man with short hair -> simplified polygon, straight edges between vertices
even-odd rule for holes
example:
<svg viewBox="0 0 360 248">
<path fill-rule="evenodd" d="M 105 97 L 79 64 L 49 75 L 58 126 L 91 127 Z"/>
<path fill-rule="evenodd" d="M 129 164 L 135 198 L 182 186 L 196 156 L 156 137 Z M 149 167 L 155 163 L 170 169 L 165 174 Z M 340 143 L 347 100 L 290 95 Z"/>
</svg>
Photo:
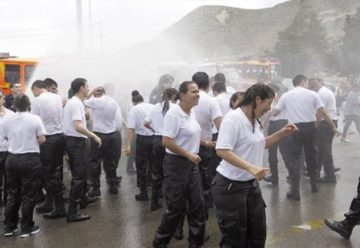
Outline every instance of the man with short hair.
<svg viewBox="0 0 360 248">
<path fill-rule="evenodd" d="M 42 82 L 44 82 L 46 86 L 48 91 L 53 93 L 56 94 L 58 93 L 58 85 L 56 81 L 51 78 L 47 78 Z"/>
<path fill-rule="evenodd" d="M 212 124 L 214 124 L 217 130 L 219 130 L 223 115 L 217 102 L 214 98 L 208 95 L 207 93 L 209 89 L 209 76 L 204 72 L 197 72 L 192 76 L 192 81 L 196 83 L 199 89 L 199 93 L 200 97 L 198 105 L 194 107 L 194 111 L 198 122 L 201 128 L 201 139 L 199 153 L 201 160 L 199 164 L 200 172 L 202 177 L 202 181 L 204 194 L 204 198 L 207 209 L 208 208 L 212 207 L 212 200 L 210 188 L 211 186 L 211 182 L 216 173 L 216 167 L 212 162 L 212 158 L 213 148 L 216 146 L 212 140 Z"/>
<path fill-rule="evenodd" d="M 42 80 L 37 80 L 32 84 L 31 89 L 35 98 L 31 105 L 31 113 L 40 117 L 44 124 L 46 132 L 46 142 L 40 145 L 40 156 L 46 192 L 45 202 L 35 210 L 39 213 L 44 213 L 44 218 L 52 219 L 65 217 L 66 215 L 62 191 L 62 185 L 61 168 L 65 147 L 65 140 L 62 128 L 62 117 L 63 111 L 62 104 L 62 100 L 60 96 L 54 93 L 48 92 L 46 84 Z"/>
<path fill-rule="evenodd" d="M 97 144 L 101 147 L 101 139 L 95 134 L 86 128 L 85 107 L 83 101 L 87 98 L 89 90 L 88 87 L 87 80 L 83 78 L 75 78 L 71 84 L 71 90 L 73 91 L 74 95 L 65 105 L 63 117 L 63 126 L 66 143 L 66 151 L 69 157 L 69 160 L 72 177 L 71 184 L 69 204 L 67 216 L 67 221 L 70 222 L 86 220 L 90 218 L 90 214 L 81 213 L 77 212 L 77 206 L 86 207 L 88 199 L 86 197 L 86 183 L 87 177 L 86 169 L 87 165 L 86 152 L 86 139 L 89 138 L 94 139 Z"/>
<path fill-rule="evenodd" d="M 117 126 L 122 125 L 122 120 L 120 108 L 115 100 L 105 94 L 105 89 L 102 87 L 97 87 L 92 92 L 89 99 L 85 100 L 84 103 L 86 107 L 92 110 L 92 121 L 93 126 L 92 131 L 102 139 L 102 145 L 100 148 L 94 140 L 91 140 L 91 159 L 90 163 L 91 167 L 91 180 L 92 188 L 88 195 L 95 197 L 100 196 L 100 187 L 101 161 L 103 165 L 106 176 L 107 182 L 109 185 L 109 192 L 113 194 L 118 194 L 118 180 L 116 174 L 117 165 L 121 150 L 121 136 L 119 133 L 120 127 Z"/>
<path fill-rule="evenodd" d="M 320 182 L 327 182 L 336 183 L 336 179 L 335 175 L 333 158 L 332 153 L 332 145 L 334 137 L 331 128 L 328 124 L 324 119 L 320 119 L 318 123 L 316 134 L 317 162 L 317 176 Z M 337 125 L 337 120 L 336 101 L 335 94 L 331 90 L 324 86 L 322 81 L 319 79 L 309 79 L 309 88 L 318 94 L 325 108 L 332 120 L 335 125 Z M 324 168 L 324 177 L 320 179 L 320 173 L 323 166 Z"/>
<path fill-rule="evenodd" d="M 293 123 L 298 127 L 299 131 L 293 134 L 289 140 L 289 160 L 291 185 L 290 190 L 287 194 L 288 199 L 300 201 L 300 195 L 299 187 L 300 179 L 300 161 L 302 148 L 304 148 L 308 173 L 310 177 L 311 188 L 313 193 L 318 191 L 316 183 L 316 159 L 314 137 L 315 139 L 315 122 L 317 117 L 321 117 L 327 122 L 331 129 L 333 136 L 337 132 L 336 127 L 327 113 L 318 95 L 314 92 L 308 89 L 306 89 L 308 81 L 306 77 L 302 75 L 297 75 L 293 80 L 294 88 L 282 95 L 273 113 L 276 117 L 281 111 L 286 111 L 289 123 Z"/>
<path fill-rule="evenodd" d="M 4 106 L 9 109 L 13 111 L 14 112 L 16 111 L 14 105 L 14 98 L 21 93 L 21 84 L 19 83 L 10 83 L 10 87 L 11 93 L 9 94 L 5 97 L 5 101 Z"/>
</svg>

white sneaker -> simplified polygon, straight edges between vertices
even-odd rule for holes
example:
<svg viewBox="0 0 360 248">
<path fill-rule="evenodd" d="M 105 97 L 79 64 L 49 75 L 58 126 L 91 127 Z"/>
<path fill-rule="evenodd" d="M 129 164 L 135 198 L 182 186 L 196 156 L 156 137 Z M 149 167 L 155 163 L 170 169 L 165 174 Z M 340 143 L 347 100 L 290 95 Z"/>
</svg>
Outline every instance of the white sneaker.
<svg viewBox="0 0 360 248">
<path fill-rule="evenodd" d="M 350 143 L 350 140 L 346 138 L 341 138 L 341 142 L 346 143 Z"/>
<path fill-rule="evenodd" d="M 27 231 L 22 231 L 20 235 L 18 235 L 22 238 L 25 238 L 31 236 L 29 235 L 33 235 L 39 232 L 40 230 L 39 226 L 33 226 L 31 230 Z"/>
</svg>

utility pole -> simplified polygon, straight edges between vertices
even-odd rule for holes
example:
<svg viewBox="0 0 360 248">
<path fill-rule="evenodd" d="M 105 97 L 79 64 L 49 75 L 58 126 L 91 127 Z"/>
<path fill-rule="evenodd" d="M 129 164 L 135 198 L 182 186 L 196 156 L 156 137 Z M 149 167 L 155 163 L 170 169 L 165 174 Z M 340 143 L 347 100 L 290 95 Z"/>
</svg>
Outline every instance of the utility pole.
<svg viewBox="0 0 360 248">
<path fill-rule="evenodd" d="M 76 4 L 77 14 L 77 29 L 78 47 L 78 52 L 81 53 L 82 51 L 83 41 L 83 37 L 82 20 L 82 0 L 77 0 Z"/>
</svg>

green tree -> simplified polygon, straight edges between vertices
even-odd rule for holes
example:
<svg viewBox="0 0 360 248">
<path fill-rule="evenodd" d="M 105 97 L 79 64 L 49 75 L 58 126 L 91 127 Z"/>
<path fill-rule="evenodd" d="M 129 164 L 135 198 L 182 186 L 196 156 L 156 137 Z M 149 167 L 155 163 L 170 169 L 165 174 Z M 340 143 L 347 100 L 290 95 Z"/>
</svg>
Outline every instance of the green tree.
<svg viewBox="0 0 360 248">
<path fill-rule="evenodd" d="M 325 29 L 322 26 L 317 14 L 305 3 L 307 1 L 302 1 L 301 5 L 294 19 L 293 23 L 283 31 L 279 33 L 279 38 L 275 46 L 275 53 L 281 61 L 282 65 L 283 75 L 288 77 L 292 77 L 297 74 L 302 74 L 311 75 L 322 70 L 326 67 L 326 56 L 328 50 L 328 46 Z"/>
<path fill-rule="evenodd" d="M 340 51 L 341 51 L 342 57 L 341 62 L 342 60 L 341 72 L 346 76 L 352 77 L 353 76 L 359 76 L 360 70 L 360 7 L 354 16 L 348 16 L 344 28 L 344 36 Z"/>
</svg>

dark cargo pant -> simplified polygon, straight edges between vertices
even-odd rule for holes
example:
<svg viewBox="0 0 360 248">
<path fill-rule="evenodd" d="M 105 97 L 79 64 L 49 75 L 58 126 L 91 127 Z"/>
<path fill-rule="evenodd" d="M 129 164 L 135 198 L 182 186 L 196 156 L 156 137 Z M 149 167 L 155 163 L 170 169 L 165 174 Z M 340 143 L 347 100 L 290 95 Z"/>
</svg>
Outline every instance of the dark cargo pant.
<svg viewBox="0 0 360 248">
<path fill-rule="evenodd" d="M 38 153 L 14 154 L 9 153 L 9 154 L 6 160 L 6 168 L 7 184 L 8 200 L 6 206 L 4 223 L 6 228 L 10 228 L 11 229 L 16 227 L 19 219 L 18 212 L 21 206 L 22 211 L 21 230 L 27 232 L 34 226 L 33 216 L 33 212 L 36 202 L 37 194 L 41 185 L 41 168 L 40 157 Z"/>
<path fill-rule="evenodd" d="M 260 188 L 257 181 L 253 180 L 244 182 L 229 180 L 217 172 L 212 184 L 212 192 L 215 206 L 218 225 L 222 234 L 220 245 L 221 248 L 261 248 L 265 247 L 266 235 L 266 223 L 265 204 L 263 200 Z"/>
<path fill-rule="evenodd" d="M 154 242 L 153 243 L 154 247 L 162 247 L 170 242 L 171 238 L 175 231 L 182 216 L 187 213 L 189 229 L 189 243 L 200 246 L 203 242 L 205 227 L 204 200 L 203 202 L 201 179 L 198 166 L 187 159 L 182 157 L 169 154 L 166 154 L 164 162 L 164 185 L 167 208 L 163 216 L 162 221 L 156 233 Z"/>
</svg>

